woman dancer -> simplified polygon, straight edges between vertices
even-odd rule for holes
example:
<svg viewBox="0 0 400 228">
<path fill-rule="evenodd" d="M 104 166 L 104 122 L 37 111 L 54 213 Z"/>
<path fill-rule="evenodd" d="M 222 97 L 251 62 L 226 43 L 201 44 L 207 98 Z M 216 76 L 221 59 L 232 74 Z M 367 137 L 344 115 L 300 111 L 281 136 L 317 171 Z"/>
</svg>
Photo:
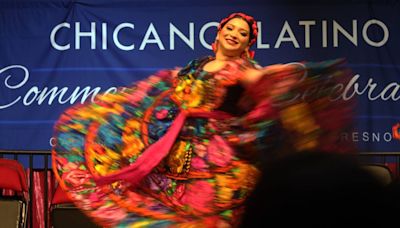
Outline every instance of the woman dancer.
<svg viewBox="0 0 400 228">
<path fill-rule="evenodd" d="M 340 104 L 341 100 L 328 101 L 333 93 L 337 77 L 345 74 L 341 69 L 341 61 L 330 61 L 317 64 L 291 64 L 275 65 L 261 68 L 252 60 L 254 53 L 248 49 L 255 43 L 258 31 L 256 21 L 250 16 L 240 13 L 234 13 L 221 21 L 213 48 L 215 56 L 194 60 L 179 71 L 165 70 L 116 93 L 98 96 L 95 102 L 76 106 L 66 111 L 55 125 L 57 144 L 53 149 L 53 168 L 60 185 L 79 208 L 100 225 L 118 227 L 130 226 L 135 227 L 149 226 L 160 227 L 227 227 L 239 225 L 243 203 L 256 184 L 262 159 L 277 154 L 313 149 L 328 150 L 345 150 L 336 142 L 338 134 L 349 122 L 347 106 Z M 341 119 L 333 125 L 325 118 L 334 112 Z M 324 90 L 313 93 L 317 85 L 324 84 Z"/>
</svg>

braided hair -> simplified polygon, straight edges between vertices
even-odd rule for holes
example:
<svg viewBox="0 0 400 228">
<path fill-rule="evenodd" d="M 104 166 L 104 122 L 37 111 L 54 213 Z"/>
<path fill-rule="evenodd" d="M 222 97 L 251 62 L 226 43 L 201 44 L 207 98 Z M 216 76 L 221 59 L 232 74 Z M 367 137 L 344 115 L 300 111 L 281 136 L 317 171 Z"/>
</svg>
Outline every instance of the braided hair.
<svg viewBox="0 0 400 228">
<path fill-rule="evenodd" d="M 234 18 L 240 18 L 244 20 L 248 23 L 250 29 L 249 46 L 253 45 L 256 42 L 258 33 L 257 21 L 251 16 L 248 15 L 240 12 L 236 12 L 238 13 L 233 13 L 231 14 L 227 17 L 221 20 L 221 21 L 218 26 L 218 33 L 224 27 L 227 22 Z M 249 51 L 248 55 L 250 55 L 248 57 L 252 59 L 254 56 L 254 51 Z M 216 51 L 216 43 L 215 41 L 212 45 L 212 48 L 215 53 Z"/>
</svg>

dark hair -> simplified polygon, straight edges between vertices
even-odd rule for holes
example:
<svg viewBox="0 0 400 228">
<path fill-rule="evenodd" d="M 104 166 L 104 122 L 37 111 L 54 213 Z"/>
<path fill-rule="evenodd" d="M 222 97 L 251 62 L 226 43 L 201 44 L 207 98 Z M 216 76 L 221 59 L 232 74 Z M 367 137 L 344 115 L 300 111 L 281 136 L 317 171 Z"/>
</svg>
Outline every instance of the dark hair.
<svg viewBox="0 0 400 228">
<path fill-rule="evenodd" d="M 235 18 L 240 18 L 246 21 L 249 26 L 250 30 L 249 44 L 250 46 L 255 43 L 256 39 L 257 39 L 258 31 L 257 23 L 254 18 L 250 16 L 243 13 L 232 13 L 232 14 L 225 18 L 221 20 L 221 21 L 218 27 L 218 31 L 220 31 L 225 25 L 228 22 L 232 19 Z"/>
</svg>

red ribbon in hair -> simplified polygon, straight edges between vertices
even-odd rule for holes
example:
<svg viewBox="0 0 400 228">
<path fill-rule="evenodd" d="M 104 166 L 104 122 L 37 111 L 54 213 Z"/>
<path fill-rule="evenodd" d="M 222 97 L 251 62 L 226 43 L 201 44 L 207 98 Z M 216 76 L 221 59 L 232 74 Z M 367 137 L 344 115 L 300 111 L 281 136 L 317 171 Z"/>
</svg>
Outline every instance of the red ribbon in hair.
<svg viewBox="0 0 400 228">
<path fill-rule="evenodd" d="M 233 13 L 227 17 L 221 20 L 221 21 L 218 26 L 218 31 L 220 31 L 225 24 L 230 20 L 236 17 L 242 18 L 243 19 L 248 23 L 251 28 L 252 32 L 251 36 L 250 34 L 249 46 L 253 45 L 256 41 L 258 33 L 258 30 L 257 23 L 253 17 L 243 13 L 237 12 L 239 13 Z M 253 59 L 254 57 L 255 51 L 248 51 L 246 57 Z M 212 45 L 212 49 L 215 53 L 217 49 L 217 42 L 214 42 Z"/>
</svg>

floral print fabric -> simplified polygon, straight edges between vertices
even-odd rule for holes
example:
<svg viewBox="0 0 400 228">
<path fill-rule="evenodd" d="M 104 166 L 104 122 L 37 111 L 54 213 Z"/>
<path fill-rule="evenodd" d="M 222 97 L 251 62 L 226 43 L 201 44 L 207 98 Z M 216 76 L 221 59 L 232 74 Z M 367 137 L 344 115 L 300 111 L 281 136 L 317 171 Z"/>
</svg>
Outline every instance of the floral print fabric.
<svg viewBox="0 0 400 228">
<path fill-rule="evenodd" d="M 55 127 L 56 145 L 53 149 L 53 168 L 60 185 L 79 208 L 100 225 L 108 227 L 212 227 L 216 224 L 223 226 L 236 226 L 240 221 L 240 215 L 243 211 L 243 203 L 254 187 L 260 174 L 256 163 L 241 156 L 244 150 L 265 150 L 274 143 L 279 116 L 284 116 L 282 123 L 295 135 L 293 143 L 297 147 L 309 148 L 314 146 L 317 132 L 322 132 L 319 124 L 313 120 L 313 103 L 298 102 L 277 108 L 273 106 L 273 100 L 262 92 L 256 98 L 253 93 L 272 81 L 268 78 L 260 82 L 259 87 L 245 95 L 255 103 L 245 110 L 247 114 L 239 117 L 215 118 L 210 113 L 214 114 L 224 100 L 227 86 L 236 85 L 242 74 L 243 63 L 253 67 L 252 63 L 240 61 L 230 63 L 220 71 L 212 73 L 202 71 L 202 66 L 211 59 L 206 58 L 193 61 L 176 75 L 171 71 L 162 71 L 127 88 L 121 88 L 116 94 L 105 94 L 97 97 L 95 102 L 75 106 L 67 110 L 60 118 Z M 117 172 L 134 164 L 147 148 L 165 135 L 180 112 L 201 113 L 187 118 L 168 155 L 138 184 L 133 184 L 126 180 L 120 180 L 104 185 L 97 183 L 97 179 Z M 302 113 L 297 120 L 284 113 L 297 112 Z M 307 133 L 302 129 L 311 127 Z"/>
</svg>

